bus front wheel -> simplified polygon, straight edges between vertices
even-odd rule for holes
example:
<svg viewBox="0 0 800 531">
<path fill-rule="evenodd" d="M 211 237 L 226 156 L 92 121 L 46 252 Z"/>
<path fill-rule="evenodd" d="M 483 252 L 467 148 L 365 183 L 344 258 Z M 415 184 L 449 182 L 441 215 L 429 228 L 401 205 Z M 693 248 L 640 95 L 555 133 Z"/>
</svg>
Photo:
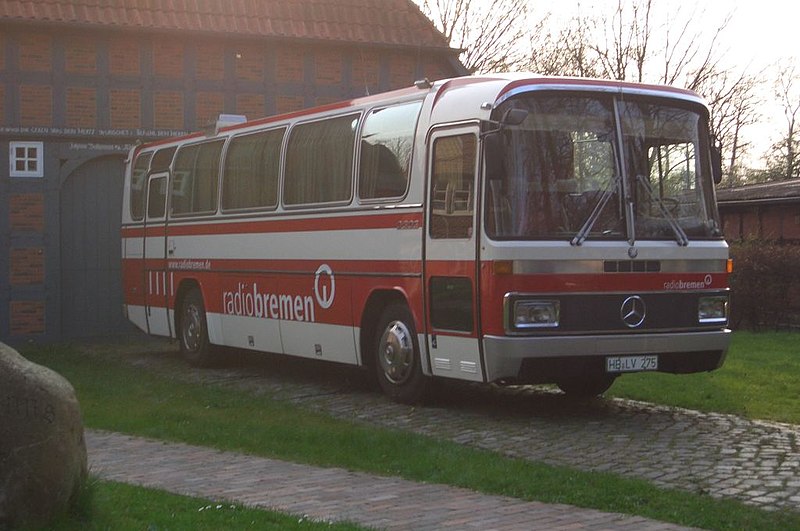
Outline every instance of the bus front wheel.
<svg viewBox="0 0 800 531">
<path fill-rule="evenodd" d="M 377 378 L 384 393 L 396 402 L 411 404 L 421 402 L 426 396 L 429 386 L 429 378 L 422 373 L 420 352 L 412 314 L 405 304 L 394 304 L 384 310 L 376 328 L 375 347 Z"/>
<path fill-rule="evenodd" d="M 197 288 L 192 288 L 183 299 L 180 309 L 178 334 L 181 352 L 185 360 L 191 365 L 197 367 L 206 367 L 211 365 L 213 357 L 211 346 L 209 342 L 206 317 L 202 295 Z"/>
</svg>

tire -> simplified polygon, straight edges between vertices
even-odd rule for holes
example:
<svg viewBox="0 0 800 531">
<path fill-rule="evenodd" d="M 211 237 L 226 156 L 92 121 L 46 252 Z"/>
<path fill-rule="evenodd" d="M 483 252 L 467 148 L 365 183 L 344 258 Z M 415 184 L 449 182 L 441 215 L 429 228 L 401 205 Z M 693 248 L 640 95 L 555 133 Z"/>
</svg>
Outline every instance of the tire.
<svg viewBox="0 0 800 531">
<path fill-rule="evenodd" d="M 416 404 L 426 399 L 430 386 L 430 379 L 422 373 L 420 351 L 413 318 L 406 304 L 393 304 L 384 310 L 377 324 L 374 342 L 375 367 L 379 384 L 384 393 L 394 401 L 406 404 Z"/>
<path fill-rule="evenodd" d="M 202 295 L 198 288 L 192 288 L 183 299 L 180 306 L 178 324 L 178 337 L 182 355 L 189 365 L 196 367 L 210 367 L 215 359 L 212 347 L 209 342 L 206 317 Z"/>
<path fill-rule="evenodd" d="M 586 399 L 595 397 L 601 395 L 610 388 L 617 376 L 611 376 L 604 374 L 595 374 L 582 376 L 568 377 L 558 381 L 557 385 L 568 397 L 580 399 Z"/>
</svg>

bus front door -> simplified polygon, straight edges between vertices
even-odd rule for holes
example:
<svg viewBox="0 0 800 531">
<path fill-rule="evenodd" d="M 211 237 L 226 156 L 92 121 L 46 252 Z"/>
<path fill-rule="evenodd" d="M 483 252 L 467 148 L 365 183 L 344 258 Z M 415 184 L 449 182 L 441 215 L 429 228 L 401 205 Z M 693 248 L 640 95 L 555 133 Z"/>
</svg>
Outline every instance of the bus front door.
<svg viewBox="0 0 800 531">
<path fill-rule="evenodd" d="M 169 293 L 172 288 L 172 283 L 166 265 L 166 212 L 169 172 L 152 173 L 148 178 L 146 202 L 146 219 L 143 239 L 144 286 L 146 314 L 148 333 L 155 335 L 171 336 L 172 328 L 170 323 L 168 306 L 169 298 Z"/>
<path fill-rule="evenodd" d="M 426 296 L 427 344 L 432 375 L 475 381 L 483 381 L 477 314 L 477 239 L 476 202 L 478 155 L 478 129 L 474 127 L 460 127 L 435 131 L 430 137 L 427 223 L 424 272 Z"/>
</svg>

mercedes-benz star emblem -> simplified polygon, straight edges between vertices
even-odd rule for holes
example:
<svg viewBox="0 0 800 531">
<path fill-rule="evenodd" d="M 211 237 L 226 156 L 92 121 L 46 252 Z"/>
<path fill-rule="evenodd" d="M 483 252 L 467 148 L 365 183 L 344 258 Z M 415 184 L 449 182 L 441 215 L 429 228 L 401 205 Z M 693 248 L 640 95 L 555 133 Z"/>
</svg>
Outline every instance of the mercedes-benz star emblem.
<svg viewBox="0 0 800 531">
<path fill-rule="evenodd" d="M 630 296 L 621 304 L 620 314 L 622 321 L 630 328 L 637 328 L 644 322 L 646 315 L 646 305 L 640 296 Z"/>
</svg>

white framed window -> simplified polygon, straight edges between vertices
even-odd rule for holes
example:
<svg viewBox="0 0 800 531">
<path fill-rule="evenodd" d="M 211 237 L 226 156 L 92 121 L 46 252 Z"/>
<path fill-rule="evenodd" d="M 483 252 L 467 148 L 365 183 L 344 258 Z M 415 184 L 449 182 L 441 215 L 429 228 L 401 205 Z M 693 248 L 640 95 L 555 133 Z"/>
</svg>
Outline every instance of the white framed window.
<svg viewBox="0 0 800 531">
<path fill-rule="evenodd" d="M 9 142 L 9 155 L 10 177 L 40 178 L 44 176 L 43 157 L 43 142 Z"/>
</svg>

